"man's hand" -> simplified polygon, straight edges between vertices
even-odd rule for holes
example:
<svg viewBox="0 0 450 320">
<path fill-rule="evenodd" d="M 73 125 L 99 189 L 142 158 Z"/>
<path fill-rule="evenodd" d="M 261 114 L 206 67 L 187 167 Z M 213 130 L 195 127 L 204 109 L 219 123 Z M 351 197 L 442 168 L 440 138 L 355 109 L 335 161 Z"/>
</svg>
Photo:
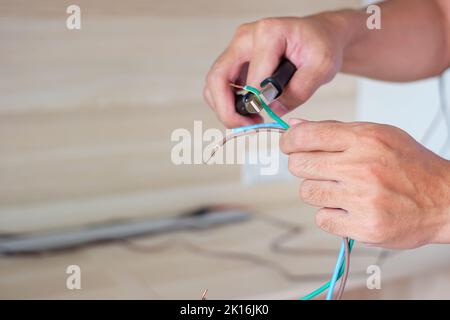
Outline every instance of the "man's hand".
<svg viewBox="0 0 450 320">
<path fill-rule="evenodd" d="M 326 12 L 302 18 L 270 18 L 242 25 L 237 30 L 229 46 L 215 62 L 207 75 L 204 96 L 207 102 L 226 126 L 231 127 L 250 124 L 261 121 L 259 115 L 244 117 L 235 112 L 233 92 L 228 84 L 238 79 L 245 64 L 250 63 L 246 84 L 259 87 L 260 82 L 273 73 L 282 58 L 285 57 L 295 64 L 298 70 L 290 81 L 280 98 L 270 105 L 278 115 L 282 115 L 305 102 L 321 85 L 331 80 L 338 71 L 378 79 L 392 81 L 410 81 L 429 77 L 439 74 L 450 66 L 450 0 L 397 0 L 379 3 L 382 14 L 382 30 L 369 30 L 366 25 L 368 16 L 364 10 L 345 10 Z"/>
<path fill-rule="evenodd" d="M 207 75 L 204 96 L 207 102 L 216 113 L 221 121 L 228 127 L 251 124 L 261 120 L 259 116 L 243 117 L 235 111 L 233 94 L 229 84 L 235 82 L 241 72 L 243 65 L 249 61 L 249 69 L 246 83 L 258 88 L 261 81 L 270 76 L 276 69 L 281 59 L 285 57 L 295 64 L 298 70 L 293 76 L 280 99 L 271 104 L 272 108 L 278 115 L 282 115 L 306 101 L 316 90 L 319 86 L 331 80 L 340 69 L 342 62 L 343 48 L 346 42 L 347 34 L 345 30 L 343 20 L 329 14 L 325 13 L 303 18 L 272 18 L 242 25 L 238 28 L 229 46 L 216 61 Z"/>
<path fill-rule="evenodd" d="M 281 138 L 281 150 L 289 156 L 289 170 L 296 176 L 304 179 L 300 186 L 300 197 L 307 203 L 321 208 L 316 215 L 316 222 L 323 230 L 341 236 L 347 236 L 361 242 L 388 248 L 413 248 L 429 243 L 450 243 L 450 164 L 418 143 L 404 131 L 392 126 L 360 122 L 344 123 L 331 121 L 311 122 L 299 122 L 294 120 L 293 125 Z"/>
</svg>

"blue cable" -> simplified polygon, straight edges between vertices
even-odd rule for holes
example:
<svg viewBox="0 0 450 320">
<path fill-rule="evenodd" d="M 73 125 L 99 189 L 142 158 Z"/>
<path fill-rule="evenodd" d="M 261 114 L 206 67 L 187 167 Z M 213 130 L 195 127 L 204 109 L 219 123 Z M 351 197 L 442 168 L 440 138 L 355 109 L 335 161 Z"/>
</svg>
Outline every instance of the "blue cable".
<svg viewBox="0 0 450 320">
<path fill-rule="evenodd" d="M 332 300 L 335 287 L 336 283 L 340 277 L 340 273 L 344 262 L 345 250 L 345 242 L 343 239 L 342 241 L 340 249 L 333 274 L 331 279 L 329 282 L 329 288 L 326 296 L 326 300 Z M 273 122 L 271 123 L 262 123 L 244 126 L 231 129 L 231 133 L 236 133 L 262 128 L 278 128 L 285 129 L 287 128 L 278 122 Z M 353 240 L 350 240 L 350 251 L 353 244 Z"/>
<path fill-rule="evenodd" d="M 280 124 L 276 122 L 273 122 L 269 123 L 262 123 L 250 125 L 234 128 L 231 129 L 232 134 L 233 133 L 237 133 L 250 130 L 262 128 L 274 128 L 274 127 L 283 129 L 284 127 Z"/>
<path fill-rule="evenodd" d="M 342 241 L 337 261 L 335 267 L 334 272 L 330 281 L 330 285 L 326 296 L 326 300 L 332 300 L 335 286 L 337 281 L 339 277 L 339 273 L 342 266 L 343 260 L 344 262 L 345 248 L 345 243 L 343 239 Z"/>
</svg>

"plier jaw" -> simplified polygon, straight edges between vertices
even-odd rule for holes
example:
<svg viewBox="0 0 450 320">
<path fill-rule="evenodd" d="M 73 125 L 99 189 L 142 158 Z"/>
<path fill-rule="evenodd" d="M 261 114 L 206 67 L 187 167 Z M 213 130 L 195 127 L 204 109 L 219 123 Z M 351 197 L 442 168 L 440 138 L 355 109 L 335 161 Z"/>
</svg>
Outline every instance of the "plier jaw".
<svg viewBox="0 0 450 320">
<path fill-rule="evenodd" d="M 261 100 L 268 105 L 273 101 L 279 96 L 279 92 L 275 86 L 271 83 L 267 82 L 263 87 L 260 92 L 259 98 L 254 93 L 246 91 L 241 89 L 236 92 L 236 109 L 240 114 L 244 115 L 255 114 L 260 112 L 264 109 L 261 103 Z"/>
</svg>

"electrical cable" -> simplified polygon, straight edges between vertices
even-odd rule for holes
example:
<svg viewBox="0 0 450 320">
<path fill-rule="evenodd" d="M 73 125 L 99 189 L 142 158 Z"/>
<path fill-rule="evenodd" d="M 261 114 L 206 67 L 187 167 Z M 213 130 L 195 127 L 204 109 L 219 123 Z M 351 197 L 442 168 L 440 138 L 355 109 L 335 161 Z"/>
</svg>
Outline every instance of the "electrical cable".
<svg viewBox="0 0 450 320">
<path fill-rule="evenodd" d="M 327 248 L 315 248 L 311 249 L 302 247 L 295 247 L 287 245 L 287 243 L 299 235 L 299 231 L 298 233 L 295 226 L 292 228 L 287 230 L 276 237 L 273 240 L 270 244 L 270 247 L 273 252 L 284 255 L 330 255 L 335 253 L 337 251 L 335 249 Z M 355 252 L 352 254 L 362 257 L 372 257 L 374 254 L 370 252 L 362 250 L 362 251 Z"/>
<path fill-rule="evenodd" d="M 219 143 L 215 145 L 208 159 L 203 163 L 207 165 L 214 156 L 218 150 L 222 147 L 228 142 L 234 139 L 239 137 L 244 136 L 251 134 L 255 134 L 261 132 L 277 132 L 282 133 L 286 131 L 286 129 L 280 127 L 280 125 L 270 125 L 268 124 L 264 126 L 260 126 L 252 125 L 250 129 L 243 129 L 246 127 L 240 127 L 235 129 L 241 129 L 243 130 L 238 130 L 222 139 Z"/>
<path fill-rule="evenodd" d="M 343 238 L 341 245 L 333 274 L 331 278 L 330 283 L 326 297 L 326 300 L 332 300 L 336 283 L 338 280 L 340 270 L 342 265 L 343 265 L 346 247 L 345 242 Z"/>
<path fill-rule="evenodd" d="M 299 299 L 308 300 L 316 296 L 325 290 L 330 287 L 330 292 L 333 292 L 336 281 L 340 279 L 344 271 L 345 265 L 344 259 L 346 245 L 344 243 L 341 247 L 335 267 L 335 272 L 332 277 L 332 279 L 323 285 L 309 294 Z M 283 129 L 277 129 L 283 132 L 289 128 L 289 125 L 285 122 L 273 112 L 270 108 L 263 100 L 260 96 L 259 90 L 250 86 L 244 86 L 243 89 L 247 91 L 252 92 L 259 100 L 261 104 L 270 117 L 278 123 Z M 251 128 L 246 130 L 246 127 L 240 127 L 235 129 L 238 133 L 224 138 L 221 144 L 218 144 L 213 150 L 209 159 L 204 163 L 207 163 L 214 155 L 220 147 L 224 145 L 228 141 L 238 136 L 246 135 L 250 132 L 256 132 L 265 128 L 261 127 L 256 129 Z M 274 130 L 275 128 L 270 128 L 264 127 L 268 130 Z M 349 247 L 349 253 L 353 244 L 353 243 L 353 241 Z"/>
<path fill-rule="evenodd" d="M 275 272 L 288 281 L 295 281 L 318 280 L 322 279 L 326 274 L 293 274 L 281 265 L 269 259 L 250 253 L 245 253 L 227 250 L 221 250 L 204 248 L 185 239 L 178 238 L 165 241 L 165 242 L 150 246 L 137 244 L 137 243 L 129 239 L 123 239 L 121 242 L 129 249 L 138 253 L 159 253 L 164 251 L 173 246 L 179 246 L 188 251 L 205 256 L 209 257 L 232 260 L 244 261 L 253 264 L 257 266 L 266 268 Z M 286 221 L 272 216 L 263 216 L 259 213 L 258 217 L 262 218 L 271 225 L 291 231 L 295 230 L 298 235 L 301 231 L 301 225 L 293 226 Z M 320 251 L 316 254 L 323 254 Z"/>
<path fill-rule="evenodd" d="M 336 300 L 341 300 L 344 292 L 349 273 L 350 265 L 350 255 L 349 240 L 346 236 L 344 239 L 345 245 L 345 264 L 343 276 L 342 276 L 340 284 L 336 298 Z"/>
<path fill-rule="evenodd" d="M 250 130 L 264 128 L 277 128 L 284 129 L 284 127 L 277 122 L 272 122 L 270 123 L 262 123 L 244 126 L 231 129 L 232 134 L 233 133 L 237 133 Z"/>
<path fill-rule="evenodd" d="M 195 254 L 198 254 L 209 257 L 231 260 L 243 261 L 274 271 L 287 281 L 295 281 L 316 280 L 323 279 L 324 274 L 293 274 L 281 265 L 269 259 L 250 253 L 246 253 L 227 250 L 223 250 L 211 249 L 200 246 L 186 239 L 182 239 L 180 237 L 168 240 L 151 246 L 139 244 L 130 239 L 124 239 L 120 242 L 126 246 L 126 248 L 137 253 L 160 253 L 174 246 L 178 246 Z M 267 222 L 271 225 L 284 229 L 291 233 L 295 232 L 297 235 L 301 233 L 301 225 L 293 225 L 283 219 L 276 218 L 273 216 L 258 214 L 257 217 Z M 342 276 L 341 287 L 345 288 L 345 281 L 348 274 L 349 261 L 343 268 L 340 273 Z M 309 254 L 315 254 L 319 255 L 324 254 L 322 250 L 313 249 Z M 351 248 L 347 241 L 348 252 L 346 252 L 346 256 L 350 254 Z M 320 292 L 310 296 L 312 298 Z M 366 274 L 362 270 L 361 275 Z M 329 254 L 331 252 L 326 252 L 325 254 Z M 324 292 L 325 288 L 321 292 Z"/>
<path fill-rule="evenodd" d="M 253 93 L 259 100 L 264 109 L 272 119 L 281 125 L 284 129 L 288 129 L 289 125 L 271 110 L 271 109 L 264 101 L 260 96 L 260 94 L 261 94 L 259 90 L 251 86 L 247 85 L 243 87 L 243 90 Z"/>
<path fill-rule="evenodd" d="M 329 288 L 330 284 L 330 281 L 328 281 L 320 287 L 316 289 L 308 294 L 298 299 L 301 300 L 309 300 L 319 295 Z M 351 238 L 349 241 L 349 253 L 351 253 L 354 242 Z M 344 271 L 345 265 L 342 265 L 338 277 L 338 279 L 343 275 Z"/>
<path fill-rule="evenodd" d="M 331 279 L 328 283 L 329 291 L 327 297 L 328 300 L 332 299 L 333 294 L 335 285 L 337 280 L 342 276 L 343 268 L 345 267 L 344 262 L 345 258 L 344 258 L 346 247 L 345 242 L 346 240 L 344 239 L 341 246 L 333 275 Z M 261 104 L 270 117 L 282 126 L 286 131 L 290 126 L 285 122 L 273 112 L 269 106 L 263 100 L 260 95 L 261 94 L 259 90 L 253 87 L 249 86 L 244 86 L 243 90 L 251 92 L 258 98 Z M 349 246 L 349 253 L 351 249 L 351 246 Z"/>
</svg>

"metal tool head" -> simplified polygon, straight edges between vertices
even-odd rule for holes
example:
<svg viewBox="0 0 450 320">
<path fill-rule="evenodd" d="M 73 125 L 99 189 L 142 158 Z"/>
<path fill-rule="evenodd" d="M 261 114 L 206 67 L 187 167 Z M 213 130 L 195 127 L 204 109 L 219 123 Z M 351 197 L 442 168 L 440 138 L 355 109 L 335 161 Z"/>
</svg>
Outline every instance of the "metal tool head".
<svg viewBox="0 0 450 320">
<path fill-rule="evenodd" d="M 260 112 L 263 110 L 263 106 L 261 100 L 268 105 L 278 96 L 278 90 L 272 83 L 268 83 L 261 89 L 261 93 L 258 98 L 254 93 L 243 90 L 239 90 L 236 94 L 242 96 L 242 102 L 244 106 L 246 112 L 250 114 L 255 114 Z"/>
</svg>

